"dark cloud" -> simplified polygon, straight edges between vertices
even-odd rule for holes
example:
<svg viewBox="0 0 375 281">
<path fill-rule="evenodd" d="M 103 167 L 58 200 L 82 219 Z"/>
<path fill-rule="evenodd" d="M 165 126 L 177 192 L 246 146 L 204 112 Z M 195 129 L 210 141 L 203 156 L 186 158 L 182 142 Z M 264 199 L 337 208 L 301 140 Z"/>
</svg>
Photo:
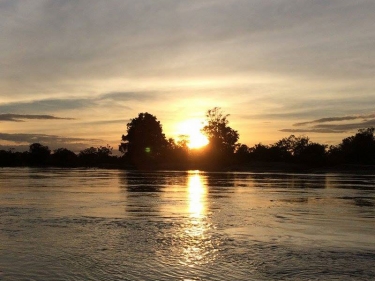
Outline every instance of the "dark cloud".
<svg viewBox="0 0 375 281">
<path fill-rule="evenodd" d="M 58 148 L 66 148 L 76 153 L 78 153 L 82 150 L 87 148 L 90 147 L 88 144 L 80 143 L 69 143 L 64 145 L 58 146 L 48 144 L 47 145 L 50 148 L 48 149 L 54 150 Z M 27 144 L 23 145 L 0 145 L 0 150 L 4 150 L 6 151 L 11 150 L 17 152 L 22 152 L 29 151 L 29 145 L 25 145 Z M 45 142 L 43 145 L 46 145 L 46 144 Z"/>
<path fill-rule="evenodd" d="M 41 143 L 48 146 L 52 149 L 54 149 L 62 147 L 67 148 L 75 152 L 78 152 L 83 149 L 88 147 L 93 146 L 105 145 L 107 142 L 103 140 L 97 139 L 76 138 L 64 137 L 54 135 L 40 134 L 32 134 L 18 133 L 14 134 L 8 133 L 0 133 L 0 140 L 7 141 L 15 143 L 15 145 L 1 145 L 2 149 L 6 150 L 12 148 L 16 148 L 17 151 L 25 151 L 27 146 L 26 144 Z"/>
<path fill-rule="evenodd" d="M 159 96 L 158 93 L 154 92 L 113 92 L 109 93 L 100 95 L 97 99 L 100 100 L 123 101 L 146 101 L 158 99 L 160 98 L 160 94 Z"/>
<path fill-rule="evenodd" d="M 359 114 L 357 112 L 372 112 L 375 101 L 375 95 L 362 96 L 354 100 L 350 97 L 343 94 L 341 99 L 332 98 L 332 97 L 327 98 L 320 94 L 321 89 L 309 89 L 306 96 L 316 96 L 317 98 L 313 100 L 306 99 L 305 95 L 296 96 L 282 95 L 276 95 L 266 96 L 253 101 L 246 101 L 238 104 L 238 108 L 245 108 L 255 104 L 258 110 L 262 110 L 262 112 L 249 114 L 233 114 L 233 116 L 243 119 L 254 120 L 261 120 L 274 121 L 288 120 L 293 123 L 293 126 L 307 126 L 323 122 L 340 121 L 371 118 L 375 117 L 375 113 Z M 347 116 L 338 116 L 316 119 L 317 116 L 323 116 L 330 112 L 341 112 Z M 297 122 L 297 121 L 309 119 L 313 121 Z M 271 104 L 273 108 L 269 109 L 267 104 Z"/>
<path fill-rule="evenodd" d="M 318 129 L 310 128 L 308 129 L 283 129 L 279 130 L 282 132 L 293 133 L 342 133 L 348 131 L 346 130 L 342 130 L 326 129 Z"/>
<path fill-rule="evenodd" d="M 127 124 L 131 118 L 129 118 L 127 119 L 108 120 L 102 120 L 94 121 L 84 122 L 76 124 L 77 125 L 101 125 L 118 124 Z"/>
<path fill-rule="evenodd" d="M 316 110 L 310 110 L 308 111 L 299 111 L 289 112 L 271 113 L 251 114 L 230 114 L 232 115 L 239 118 L 247 120 L 261 120 L 265 119 L 274 120 L 287 120 L 300 119 L 307 116 L 313 116 L 320 111 Z M 266 121 L 269 122 L 271 121 Z"/>
<path fill-rule="evenodd" d="M 0 150 L 6 150 L 4 151 L 13 150 L 18 152 L 22 152 L 30 150 L 29 149 L 29 145 L 1 145 L 0 143 Z"/>
<path fill-rule="evenodd" d="M 95 102 L 90 99 L 72 99 L 66 98 L 68 99 L 46 99 L 24 102 L 16 102 L 10 103 L 0 104 L 0 111 L 21 113 L 28 112 L 26 113 L 41 112 L 52 112 L 77 109 L 87 108 L 95 106 Z"/>
<path fill-rule="evenodd" d="M 13 114 L 0 114 L 0 121 L 5 121 L 20 122 L 24 122 L 25 119 L 30 119 L 35 120 L 33 119 L 44 120 L 74 120 L 74 118 L 66 118 L 58 117 L 50 115 L 31 115 Z"/>
<path fill-rule="evenodd" d="M 371 127 L 375 127 L 375 119 L 371 119 L 366 121 L 357 123 L 337 124 L 320 124 L 313 126 L 313 128 L 318 129 L 328 129 L 338 131 L 349 131 L 364 128 Z"/>
<path fill-rule="evenodd" d="M 48 143 L 65 143 L 86 142 L 91 142 L 89 141 L 95 142 L 102 141 L 98 139 L 73 138 L 65 137 L 63 137 L 54 135 L 40 134 L 34 134 L 18 133 L 14 134 L 10 133 L 0 133 L 0 140 L 11 141 L 17 143 L 31 143 L 35 142 Z"/>
<path fill-rule="evenodd" d="M 16 112 L 13 119 L 69 119 L 70 118 L 58 118 L 60 117 L 49 118 L 50 115 L 33 115 L 36 116 L 40 116 L 40 118 L 33 118 L 31 114 L 20 114 L 26 112 L 46 112 L 67 111 L 77 109 L 85 109 L 102 106 L 104 102 L 105 106 L 114 106 L 118 103 L 125 102 L 142 102 L 160 99 L 162 94 L 159 94 L 155 92 L 113 92 L 86 98 L 75 98 L 53 99 L 43 99 L 31 101 L 6 103 L 0 104 L 0 111 L 11 112 Z M 4 121 L 17 121 L 15 120 L 10 120 L 5 116 L 4 119 L 0 119 Z M 124 109 L 132 109 L 128 106 L 120 105 Z M 17 118 L 16 115 L 24 117 L 21 118 Z M 9 114 L 3 114 L 1 115 L 8 115 L 12 118 Z"/>
<path fill-rule="evenodd" d="M 294 129 L 285 129 L 279 130 L 283 132 L 296 133 L 341 133 L 348 132 L 364 128 L 375 127 L 375 114 L 363 114 L 361 115 L 350 116 L 340 117 L 328 117 L 306 122 L 302 122 L 294 124 L 293 126 L 307 126 L 306 128 Z M 361 122 L 351 123 L 341 123 L 337 124 L 337 123 L 328 124 L 326 123 L 335 122 L 353 120 L 358 120 L 362 120 Z M 373 119 L 366 120 L 371 117 Z M 310 126 L 315 123 L 317 125 Z"/>
<path fill-rule="evenodd" d="M 369 114 L 367 115 L 356 115 L 352 116 L 336 117 L 331 117 L 318 119 L 311 121 L 296 123 L 292 125 L 294 126 L 301 126 L 313 124 L 318 123 L 323 123 L 339 121 L 343 121 L 360 119 L 375 118 L 375 114 Z"/>
</svg>

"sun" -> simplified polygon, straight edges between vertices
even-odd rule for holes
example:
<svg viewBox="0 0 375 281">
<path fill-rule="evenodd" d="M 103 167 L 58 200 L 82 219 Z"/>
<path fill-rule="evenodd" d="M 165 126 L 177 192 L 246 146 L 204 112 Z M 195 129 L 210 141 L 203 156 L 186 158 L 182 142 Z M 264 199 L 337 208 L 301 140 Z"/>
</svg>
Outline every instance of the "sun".
<svg viewBox="0 0 375 281">
<path fill-rule="evenodd" d="M 187 136 L 189 141 L 188 146 L 191 149 L 195 149 L 200 148 L 208 144 L 209 142 L 206 136 L 204 136 L 201 132 L 202 126 L 203 128 L 203 123 L 201 120 L 197 119 L 190 119 L 179 123 L 177 126 L 177 131 L 178 135 L 183 135 Z"/>
</svg>

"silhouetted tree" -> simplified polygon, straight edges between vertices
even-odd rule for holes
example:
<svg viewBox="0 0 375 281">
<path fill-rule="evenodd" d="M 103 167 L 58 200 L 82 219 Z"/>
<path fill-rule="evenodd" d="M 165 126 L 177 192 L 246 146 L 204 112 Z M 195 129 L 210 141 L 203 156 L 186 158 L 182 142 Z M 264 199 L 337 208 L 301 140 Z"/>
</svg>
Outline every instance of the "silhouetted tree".
<svg viewBox="0 0 375 281">
<path fill-rule="evenodd" d="M 279 161 L 278 156 L 278 149 L 274 146 L 269 146 L 259 143 L 250 148 L 249 149 L 249 156 L 251 160 L 256 161 L 266 162 L 271 161 Z"/>
<path fill-rule="evenodd" d="M 98 165 L 97 164 L 97 148 L 93 147 L 89 147 L 79 152 L 78 156 L 80 161 L 80 163 L 81 165 L 90 167 Z"/>
<path fill-rule="evenodd" d="M 100 165 L 104 165 L 113 164 L 115 158 L 111 156 L 112 154 L 113 147 L 112 147 L 107 144 L 107 146 L 101 146 L 97 148 L 97 160 Z"/>
<path fill-rule="evenodd" d="M 91 167 L 108 167 L 117 164 L 117 157 L 111 156 L 113 148 L 108 145 L 106 147 L 100 146 L 96 148 L 94 147 L 90 147 L 83 150 L 79 152 L 78 156 L 80 164 L 81 165 Z"/>
<path fill-rule="evenodd" d="M 45 146 L 39 143 L 34 143 L 29 146 L 29 154 L 30 164 L 39 166 L 40 165 L 47 165 L 49 158 L 51 152 L 47 145 Z"/>
<path fill-rule="evenodd" d="M 334 161 L 343 161 L 347 163 L 360 164 L 375 164 L 375 147 L 374 128 L 368 128 L 366 129 L 360 129 L 356 135 L 345 138 L 338 146 L 331 146 L 329 151 L 330 159 Z"/>
<path fill-rule="evenodd" d="M 122 142 L 119 147 L 119 150 L 124 153 L 126 158 L 130 160 L 136 167 L 144 169 L 155 167 L 162 159 L 165 155 L 169 145 L 163 133 L 162 126 L 156 117 L 146 112 L 147 113 L 140 113 L 137 118 L 132 119 L 127 125 L 127 134 L 122 136 Z"/>
<path fill-rule="evenodd" d="M 69 150 L 65 148 L 59 148 L 53 151 L 55 152 L 52 155 L 52 164 L 56 166 L 65 167 L 73 167 L 77 165 L 77 156 L 74 152 Z"/>
<path fill-rule="evenodd" d="M 311 142 L 308 137 L 302 136 L 297 137 L 293 135 L 282 139 L 271 145 L 264 145 L 260 144 L 260 143 L 249 149 L 250 155 L 250 159 L 255 161 L 266 162 L 299 163 L 310 165 L 321 165 L 325 163 L 326 159 L 326 146 L 316 143 Z"/>
<path fill-rule="evenodd" d="M 296 161 L 300 163 L 305 163 L 306 165 L 317 166 L 321 166 L 326 164 L 326 155 L 327 157 L 326 148 L 328 146 L 322 144 L 309 142 L 308 144 L 301 149 L 296 157 Z"/>
<path fill-rule="evenodd" d="M 311 142 L 309 138 L 305 136 L 301 136 L 297 137 L 292 135 L 277 142 L 272 146 L 276 149 L 275 153 L 279 155 L 277 155 L 278 160 L 289 162 L 290 161 L 298 162 L 302 162 L 306 164 L 314 164 L 323 163 L 325 158 L 325 153 L 326 146 L 316 143 Z"/>
<path fill-rule="evenodd" d="M 97 148 L 97 152 L 99 156 L 106 157 L 110 156 L 111 154 L 112 156 L 112 152 L 113 148 L 108 145 L 105 147 L 101 146 Z"/>
<path fill-rule="evenodd" d="M 13 166 L 13 155 L 12 150 L 7 150 L 9 151 L 4 150 L 0 150 L 0 167 L 11 166 Z"/>
<path fill-rule="evenodd" d="M 228 126 L 229 121 L 227 118 L 229 114 L 224 115 L 222 111 L 218 106 L 212 109 L 207 111 L 206 116 L 207 125 L 203 127 L 202 132 L 206 135 L 209 140 L 210 145 L 219 151 L 224 152 L 228 152 L 233 153 L 235 148 L 236 142 L 238 141 L 239 135 L 237 131 Z"/>
<path fill-rule="evenodd" d="M 178 141 L 176 142 L 173 138 L 169 138 L 168 141 L 168 147 L 166 155 L 163 162 L 163 166 L 167 168 L 180 169 L 186 169 L 189 167 L 190 157 L 190 153 L 188 145 L 189 141 L 188 140 L 188 136 L 182 135 L 180 135 Z"/>
<path fill-rule="evenodd" d="M 247 145 L 243 144 L 237 144 L 235 153 L 236 159 L 238 163 L 246 164 L 249 161 L 250 149 Z"/>
<path fill-rule="evenodd" d="M 233 154 L 236 147 L 236 144 L 239 138 L 239 135 L 237 131 L 228 126 L 229 122 L 228 118 L 229 114 L 224 115 L 222 111 L 219 107 L 216 107 L 207 111 L 206 116 L 207 125 L 203 126 L 202 132 L 208 137 L 209 143 L 207 149 L 208 156 L 212 164 L 215 163 L 221 165 L 226 164 L 230 164 L 233 160 Z"/>
<path fill-rule="evenodd" d="M 4 167 L 6 166 L 10 167 L 15 166 L 25 166 L 30 165 L 29 156 L 29 152 L 17 152 L 12 148 L 7 150 L 0 150 L 0 166 Z"/>
<path fill-rule="evenodd" d="M 341 164 L 345 162 L 343 153 L 342 153 L 340 145 L 331 145 L 328 150 L 327 155 L 328 164 L 333 165 Z"/>
<path fill-rule="evenodd" d="M 289 137 L 281 139 L 273 145 L 275 151 L 275 155 L 278 159 L 278 161 L 283 161 L 288 162 L 292 160 L 293 156 L 294 156 L 298 155 L 300 150 L 302 150 L 304 146 L 309 142 L 308 138 L 302 137 L 295 137 L 294 135 L 290 135 Z"/>
</svg>

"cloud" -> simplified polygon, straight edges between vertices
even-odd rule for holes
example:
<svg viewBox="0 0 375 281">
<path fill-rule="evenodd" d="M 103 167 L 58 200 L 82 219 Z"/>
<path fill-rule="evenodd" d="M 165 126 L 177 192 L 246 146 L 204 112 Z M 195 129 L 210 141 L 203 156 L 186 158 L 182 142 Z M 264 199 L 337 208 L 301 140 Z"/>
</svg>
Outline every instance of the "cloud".
<svg viewBox="0 0 375 281">
<path fill-rule="evenodd" d="M 334 77 L 360 80 L 371 77 L 374 69 L 372 41 L 374 37 L 373 24 L 374 3 L 370 1 L 281 1 L 229 0 L 202 1 L 166 0 L 160 1 L 138 0 L 122 1 L 110 0 L 105 2 L 99 1 L 30 1 L 4 0 L 0 10 L 1 38 L 8 38 L 0 47 L 0 53 L 3 69 L 0 80 L 6 90 L 20 96 L 31 94 L 43 95 L 47 92 L 54 95 L 96 92 L 94 82 L 120 78 L 123 85 L 132 80 L 147 78 L 158 80 L 173 77 L 188 79 L 192 76 L 224 76 L 236 73 L 247 74 L 250 80 L 249 70 L 255 72 L 310 77 Z"/>
<path fill-rule="evenodd" d="M 318 110 L 317 110 L 295 111 L 287 111 L 276 113 L 271 113 L 249 114 L 230 114 L 237 117 L 241 119 L 250 120 L 262 120 L 266 119 L 268 123 L 269 122 L 271 122 L 268 120 L 288 120 L 299 119 L 303 118 L 307 116 L 315 116 L 315 115 L 320 113 L 322 111 Z M 277 111 L 279 110 L 275 110 L 273 111 Z"/>
<path fill-rule="evenodd" d="M 66 118 L 58 117 L 50 115 L 31 115 L 13 114 L 0 114 L 0 121 L 5 121 L 20 122 L 24 122 L 24 119 L 28 119 L 49 120 L 74 120 L 74 118 Z"/>
<path fill-rule="evenodd" d="M 0 111 L 11 112 L 17 112 L 13 115 L 33 116 L 30 114 L 19 114 L 26 112 L 30 113 L 39 112 L 45 112 L 68 111 L 78 109 L 84 109 L 100 107 L 104 105 L 108 107 L 114 106 L 118 103 L 125 102 L 142 102 L 156 100 L 161 98 L 161 95 L 156 92 L 111 92 L 96 96 L 81 98 L 72 98 L 50 99 L 43 99 L 28 101 L 13 102 L 0 104 Z M 68 118 L 48 118 L 46 114 L 45 117 L 37 118 L 27 118 L 25 117 L 17 119 L 70 119 Z M 122 109 L 131 109 L 129 106 L 121 105 Z M 34 115 L 38 117 L 43 115 Z"/>
<path fill-rule="evenodd" d="M 301 126 L 308 125 L 316 123 L 322 123 L 339 121 L 343 121 L 360 119 L 375 118 L 375 114 L 370 114 L 366 115 L 358 115 L 339 117 L 331 117 L 318 119 L 311 121 L 296 123 L 292 125 L 294 126 Z"/>
<path fill-rule="evenodd" d="M 14 134 L 10 133 L 0 133 L 0 140 L 11 141 L 15 142 L 16 143 L 26 143 L 45 142 L 52 143 L 50 142 L 63 143 L 85 142 L 89 142 L 91 141 L 95 142 L 102 141 L 99 139 L 95 139 L 75 138 L 63 137 L 54 135 L 40 134 L 30 134 L 18 133 Z"/>
<path fill-rule="evenodd" d="M 342 130 L 326 129 L 318 129 L 311 128 L 307 129 L 281 129 L 280 132 L 295 133 L 342 133 L 348 131 L 346 130 Z"/>
<path fill-rule="evenodd" d="M 40 143 L 48 146 L 52 149 L 63 147 L 67 148 L 76 152 L 78 152 L 81 150 L 90 146 L 97 146 L 106 144 L 105 140 L 97 139 L 75 138 L 58 136 L 56 135 L 39 134 L 9 133 L 0 133 L 0 140 L 12 142 L 17 145 L 2 145 L 2 147 L 7 149 L 15 147 L 25 148 L 25 144 Z"/>
<path fill-rule="evenodd" d="M 357 123 L 337 124 L 321 124 L 313 126 L 313 128 L 320 129 L 325 130 L 323 129 L 328 129 L 336 131 L 349 131 L 358 129 L 371 127 L 375 127 L 375 119 L 371 119 L 366 121 Z"/>
<path fill-rule="evenodd" d="M 160 97 L 157 92 L 110 92 L 112 93 L 108 93 L 100 95 L 97 99 L 98 100 L 122 101 L 146 101 L 153 100 L 161 98 Z"/>
<path fill-rule="evenodd" d="M 363 114 L 347 116 L 339 117 L 327 117 L 305 122 L 301 122 L 293 124 L 293 126 L 297 126 L 299 127 L 306 126 L 306 128 L 290 129 L 284 129 L 280 130 L 281 132 L 298 133 L 342 133 L 369 127 L 375 127 L 375 114 L 374 113 L 370 114 Z M 351 120 L 361 120 L 360 122 L 352 123 L 342 123 L 344 121 L 348 121 Z M 341 122 L 341 123 L 334 123 L 336 122 Z"/>
<path fill-rule="evenodd" d="M 95 106 L 95 102 L 90 99 L 77 98 L 65 99 L 45 99 L 23 102 L 16 102 L 6 103 L 0 104 L 0 111 L 22 113 L 26 112 L 30 113 L 39 112 L 54 112 L 59 111 L 79 109 L 83 108 L 87 108 Z"/>
<path fill-rule="evenodd" d="M 127 118 L 129 119 L 123 119 L 107 120 L 103 120 L 91 121 L 78 123 L 77 125 L 102 125 L 119 124 L 127 124 L 131 118 Z"/>
<path fill-rule="evenodd" d="M 29 150 L 29 146 L 27 145 L 1 145 L 0 143 L 0 150 L 6 150 L 4 151 L 13 150 L 18 152 L 22 152 L 27 151 Z"/>
</svg>

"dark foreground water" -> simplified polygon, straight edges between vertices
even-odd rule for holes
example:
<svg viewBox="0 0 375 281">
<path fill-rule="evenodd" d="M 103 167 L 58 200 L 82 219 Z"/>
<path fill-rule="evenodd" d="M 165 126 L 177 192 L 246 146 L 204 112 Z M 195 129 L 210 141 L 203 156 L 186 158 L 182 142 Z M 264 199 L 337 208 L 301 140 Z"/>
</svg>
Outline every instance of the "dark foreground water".
<svg viewBox="0 0 375 281">
<path fill-rule="evenodd" d="M 109 170 L 84 170 L 26 169 L 0 169 L 0 280 L 233 280 L 375 280 L 375 176 L 342 175 L 338 174 L 315 175 L 234 173 L 170 172 L 158 172 L 144 173 Z"/>
</svg>

